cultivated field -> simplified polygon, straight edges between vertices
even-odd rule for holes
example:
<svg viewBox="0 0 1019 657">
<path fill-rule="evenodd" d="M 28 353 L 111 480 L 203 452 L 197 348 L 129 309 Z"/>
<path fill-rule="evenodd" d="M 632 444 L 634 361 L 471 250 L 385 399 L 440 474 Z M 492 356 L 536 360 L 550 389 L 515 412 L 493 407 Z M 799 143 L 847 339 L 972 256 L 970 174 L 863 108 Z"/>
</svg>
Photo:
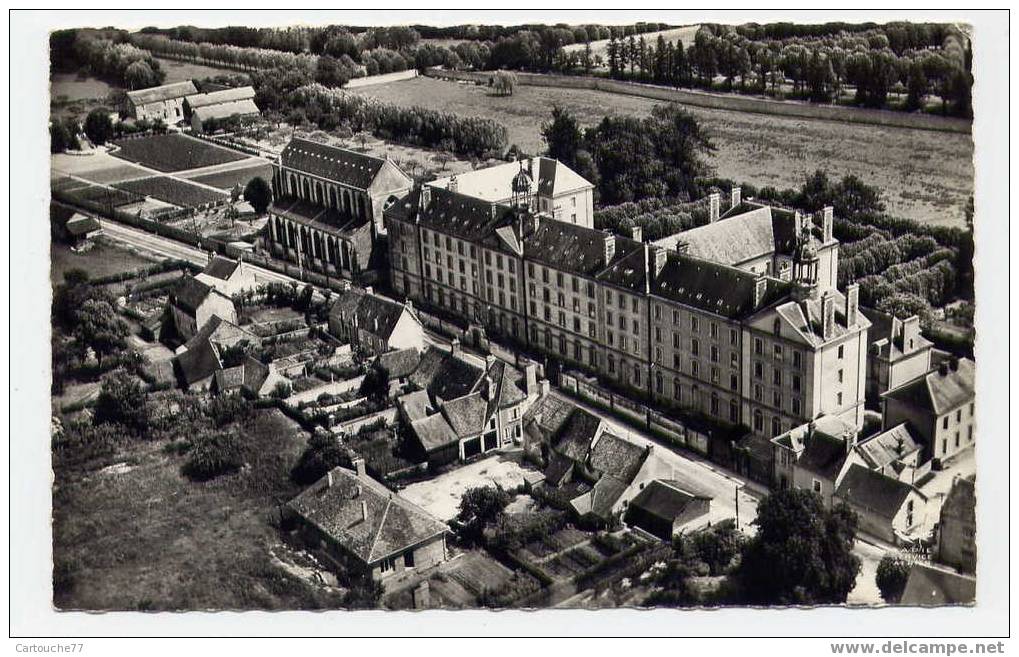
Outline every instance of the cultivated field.
<svg viewBox="0 0 1019 657">
<path fill-rule="evenodd" d="M 155 176 L 132 180 L 116 184 L 114 187 L 143 196 L 149 196 L 174 205 L 185 207 L 192 207 L 212 202 L 223 200 L 226 195 L 205 187 L 189 183 L 182 180 L 167 176 Z"/>
<path fill-rule="evenodd" d="M 970 135 L 855 124 L 689 107 L 711 136 L 718 149 L 710 159 L 719 175 L 759 186 L 796 187 L 816 168 L 827 169 L 834 178 L 851 173 L 880 188 L 891 214 L 936 224 L 963 226 L 965 201 L 973 192 L 973 144 Z M 645 116 L 660 101 L 593 90 L 570 90 L 519 85 L 511 97 L 494 96 L 485 87 L 421 78 L 361 89 L 353 92 L 402 105 L 418 105 L 443 111 L 492 118 L 507 126 L 510 142 L 533 154 L 545 149 L 539 130 L 555 103 L 569 108 L 586 127 L 599 121 L 605 114 Z"/>
<path fill-rule="evenodd" d="M 179 134 L 166 134 L 122 140 L 115 143 L 120 147 L 113 155 L 124 160 L 137 163 L 162 172 L 172 172 L 221 164 L 246 159 L 247 155 Z"/>
<path fill-rule="evenodd" d="M 235 75 L 239 72 L 229 69 L 216 67 L 203 64 L 179 61 L 160 57 L 155 57 L 166 74 L 165 84 L 182 81 L 195 80 L 223 75 Z"/>
<path fill-rule="evenodd" d="M 236 168 L 193 177 L 189 179 L 203 184 L 222 189 L 229 190 L 239 183 L 242 187 L 255 177 L 261 177 L 267 181 L 271 179 L 272 171 L 270 165 L 265 164 L 248 167 Z"/>
</svg>

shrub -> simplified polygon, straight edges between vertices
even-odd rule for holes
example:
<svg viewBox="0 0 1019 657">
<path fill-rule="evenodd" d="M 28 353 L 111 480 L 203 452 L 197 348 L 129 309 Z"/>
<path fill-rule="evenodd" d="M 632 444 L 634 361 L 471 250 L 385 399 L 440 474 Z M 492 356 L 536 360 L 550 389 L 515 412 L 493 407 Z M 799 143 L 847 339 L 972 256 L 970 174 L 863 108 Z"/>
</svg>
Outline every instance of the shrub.
<svg viewBox="0 0 1019 657">
<path fill-rule="evenodd" d="M 891 604 L 898 603 L 905 588 L 911 566 L 909 561 L 899 556 L 893 555 L 884 555 L 878 565 L 875 580 L 882 597 L 887 602 Z"/>
<path fill-rule="evenodd" d="M 206 481 L 222 475 L 237 471 L 244 465 L 244 459 L 241 440 L 238 434 L 233 430 L 204 433 L 195 438 L 189 451 L 189 457 L 182 469 L 183 474 L 194 481 Z"/>
</svg>

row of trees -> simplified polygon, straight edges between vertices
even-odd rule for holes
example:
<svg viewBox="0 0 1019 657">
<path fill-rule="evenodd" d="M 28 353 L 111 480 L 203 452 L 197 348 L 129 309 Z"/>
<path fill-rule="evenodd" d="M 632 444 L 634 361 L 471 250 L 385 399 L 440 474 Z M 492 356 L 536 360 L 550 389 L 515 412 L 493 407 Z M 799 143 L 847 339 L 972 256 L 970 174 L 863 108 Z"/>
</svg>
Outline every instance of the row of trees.
<svg viewBox="0 0 1019 657">
<path fill-rule="evenodd" d="M 287 100 L 291 108 L 301 110 L 308 120 L 325 130 L 331 130 L 345 123 L 355 132 L 369 132 L 385 139 L 454 152 L 465 156 L 482 157 L 500 156 L 505 149 L 507 141 L 507 131 L 503 125 L 490 119 L 461 116 L 418 107 L 402 107 L 328 88 L 318 84 L 311 84 L 293 91 Z"/>
<path fill-rule="evenodd" d="M 943 113 L 966 115 L 971 111 L 971 84 L 968 50 L 963 50 L 959 36 L 947 34 L 943 47 L 927 47 L 896 52 L 888 46 L 889 40 L 881 32 L 868 35 L 842 34 L 821 39 L 752 40 L 731 26 L 701 27 L 692 44 L 666 42 L 660 35 L 654 44 L 633 36 L 620 40 L 610 40 L 606 57 L 610 76 L 619 79 L 630 79 L 682 87 L 715 88 L 717 77 L 723 78 L 722 88 L 731 91 L 777 95 L 783 94 L 779 87 L 788 78 L 792 83 L 791 96 L 826 103 L 838 100 L 847 84 L 855 88 L 854 103 L 868 107 L 892 107 L 888 96 L 895 91 L 906 92 L 906 99 L 902 108 L 910 111 L 923 108 L 928 94 L 941 97 Z M 581 65 L 588 73 L 591 67 L 582 60 L 560 60 L 569 72 Z"/>
</svg>

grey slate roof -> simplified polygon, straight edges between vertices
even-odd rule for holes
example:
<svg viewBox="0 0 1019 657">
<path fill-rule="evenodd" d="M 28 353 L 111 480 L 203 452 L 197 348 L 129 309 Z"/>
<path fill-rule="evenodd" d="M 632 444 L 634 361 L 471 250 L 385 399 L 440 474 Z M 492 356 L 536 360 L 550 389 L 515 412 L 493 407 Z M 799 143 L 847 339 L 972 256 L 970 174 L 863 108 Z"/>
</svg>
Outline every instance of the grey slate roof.
<svg viewBox="0 0 1019 657">
<path fill-rule="evenodd" d="M 384 165 L 385 160 L 358 152 L 305 139 L 294 137 L 281 153 L 281 163 L 284 167 L 318 176 L 330 180 L 340 182 L 362 190 L 369 188 Z"/>
<path fill-rule="evenodd" d="M 290 508 L 364 563 L 371 565 L 389 556 L 446 533 L 449 529 L 446 525 L 419 507 L 387 489 L 380 483 L 366 476 L 360 476 L 340 466 L 330 471 L 333 483 L 330 487 L 328 475 L 306 489 L 289 503 Z"/>
<path fill-rule="evenodd" d="M 835 492 L 836 496 L 850 504 L 888 519 L 893 518 L 914 489 L 908 484 L 857 464 L 853 464 L 849 468 Z"/>
<path fill-rule="evenodd" d="M 682 483 L 674 480 L 653 480 L 631 500 L 629 506 L 639 508 L 656 517 L 671 523 L 682 514 L 691 503 L 698 499 L 713 499 L 709 496 L 701 495 L 683 488 Z"/>
<path fill-rule="evenodd" d="M 197 89 L 192 81 L 188 80 L 140 90 L 132 91 L 128 91 L 126 95 L 135 106 L 156 102 L 185 97 L 197 93 Z"/>
<path fill-rule="evenodd" d="M 221 256 L 215 255 L 205 268 L 202 273 L 223 280 L 228 280 L 238 268 L 240 263 L 235 260 Z"/>
<path fill-rule="evenodd" d="M 203 283 L 190 275 L 186 275 L 180 281 L 171 293 L 171 301 L 179 308 L 193 315 L 213 290 L 213 288 Z"/>
<path fill-rule="evenodd" d="M 251 86 L 236 87 L 228 88 L 189 96 L 185 99 L 192 110 L 207 106 L 234 102 L 247 99 L 254 99 L 255 95 L 255 89 Z"/>
<path fill-rule="evenodd" d="M 958 360 L 957 369 L 953 369 L 949 365 L 947 373 L 943 375 L 936 369 L 910 382 L 886 392 L 883 396 L 938 415 L 942 415 L 963 404 L 972 401 L 975 395 L 975 366 L 974 361 L 964 358 Z"/>
</svg>

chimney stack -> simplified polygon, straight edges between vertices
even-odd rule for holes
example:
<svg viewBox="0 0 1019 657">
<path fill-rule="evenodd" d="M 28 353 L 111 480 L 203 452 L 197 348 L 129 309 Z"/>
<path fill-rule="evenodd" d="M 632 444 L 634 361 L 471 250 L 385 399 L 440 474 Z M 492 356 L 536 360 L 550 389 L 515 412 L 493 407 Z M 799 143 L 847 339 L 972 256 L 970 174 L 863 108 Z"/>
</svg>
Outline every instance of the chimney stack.
<svg viewBox="0 0 1019 657">
<path fill-rule="evenodd" d="M 720 215 L 720 192 L 712 192 L 709 196 L 709 222 L 712 223 L 718 220 Z"/>
<path fill-rule="evenodd" d="M 451 355 L 458 355 L 460 351 L 460 342 L 458 338 L 453 338 L 450 344 L 450 351 Z"/>
<path fill-rule="evenodd" d="M 914 315 L 901 322 L 902 343 L 901 350 L 906 354 L 910 353 L 916 349 L 920 334 L 920 321 L 918 315 Z"/>
<path fill-rule="evenodd" d="M 498 207 L 496 203 L 491 203 L 490 206 L 490 210 L 491 218 L 494 219 L 496 218 L 498 210 Z"/>
<path fill-rule="evenodd" d="M 431 202 L 431 186 L 426 184 L 421 187 L 420 198 L 420 209 L 426 209 L 430 206 Z"/>
<path fill-rule="evenodd" d="M 859 306 L 859 285 L 855 283 L 847 286 L 845 295 L 846 301 L 845 315 L 847 327 L 852 327 L 856 325 L 858 320 Z"/>
<path fill-rule="evenodd" d="M 944 377 L 948 375 L 949 370 L 949 366 L 948 362 L 941 362 L 938 367 L 938 372 L 940 376 Z"/>
<path fill-rule="evenodd" d="M 630 235 L 633 240 L 638 242 L 642 242 L 642 227 L 639 225 L 633 225 L 630 229 Z"/>
<path fill-rule="evenodd" d="M 374 293 L 373 286 L 367 286 L 364 288 L 365 294 L 371 295 Z"/>
<path fill-rule="evenodd" d="M 822 330 L 822 338 L 826 340 L 832 337 L 834 330 L 835 317 L 834 312 L 834 297 L 832 291 L 826 291 L 821 298 Z"/>
<path fill-rule="evenodd" d="M 366 469 L 365 462 L 363 458 L 355 458 L 352 462 L 358 477 L 366 477 Z"/>
<path fill-rule="evenodd" d="M 604 235 L 604 247 L 605 265 L 610 264 L 615 254 L 615 236 L 607 232 Z"/>
<path fill-rule="evenodd" d="M 826 244 L 833 240 L 833 206 L 825 206 L 821 212 L 822 243 Z"/>
<path fill-rule="evenodd" d="M 486 375 L 483 380 L 482 387 L 482 396 L 486 401 L 490 401 L 494 392 L 493 388 L 494 386 L 492 380 L 490 376 Z"/>
<path fill-rule="evenodd" d="M 802 232 L 802 216 L 798 210 L 793 212 L 794 233 L 796 240 L 799 240 Z"/>
<path fill-rule="evenodd" d="M 674 249 L 678 254 L 687 255 L 689 252 L 689 243 L 685 241 L 680 240 L 675 243 Z"/>
<path fill-rule="evenodd" d="M 730 209 L 738 207 L 741 203 L 741 187 L 737 185 L 732 187 L 731 192 L 730 205 Z"/>
<path fill-rule="evenodd" d="M 667 249 L 661 246 L 652 246 L 653 256 L 653 276 L 656 280 L 659 277 L 667 262 Z"/>
<path fill-rule="evenodd" d="M 959 363 L 959 358 L 956 356 L 952 356 L 949 361 L 950 370 L 954 372 L 958 371 Z"/>
<path fill-rule="evenodd" d="M 449 191 L 456 192 L 458 188 L 458 182 L 455 174 L 449 178 L 449 182 L 447 188 Z"/>
<path fill-rule="evenodd" d="M 753 304 L 755 309 L 759 308 L 762 306 L 767 288 L 767 277 L 762 273 L 755 278 Z"/>
<path fill-rule="evenodd" d="M 533 362 L 529 362 L 524 366 L 525 380 L 525 391 L 527 395 L 538 394 L 537 381 L 537 364 Z"/>
<path fill-rule="evenodd" d="M 333 479 L 333 474 L 331 470 L 327 472 L 327 476 L 326 487 L 328 488 L 332 488 L 334 482 Z"/>
<path fill-rule="evenodd" d="M 491 369 L 495 364 L 497 360 L 496 356 L 492 355 L 493 354 L 489 354 L 485 356 L 486 370 Z"/>
</svg>

